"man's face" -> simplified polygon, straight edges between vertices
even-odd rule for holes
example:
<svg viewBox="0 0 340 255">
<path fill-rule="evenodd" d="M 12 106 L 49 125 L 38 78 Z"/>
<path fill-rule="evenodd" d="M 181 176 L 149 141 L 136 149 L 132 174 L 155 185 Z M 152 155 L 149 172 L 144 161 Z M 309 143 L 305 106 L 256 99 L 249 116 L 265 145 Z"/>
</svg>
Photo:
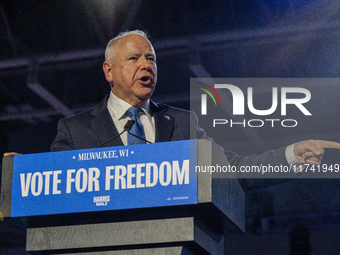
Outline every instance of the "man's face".
<svg viewBox="0 0 340 255">
<path fill-rule="evenodd" d="M 140 35 L 135 34 L 131 34 L 119 39 L 116 43 L 114 50 L 113 55 L 109 60 L 104 62 L 103 68 L 107 81 L 112 84 L 112 93 L 118 97 L 134 106 L 139 106 L 150 98 L 154 91 L 156 85 L 157 77 L 156 55 L 152 46 L 147 39 Z"/>
</svg>

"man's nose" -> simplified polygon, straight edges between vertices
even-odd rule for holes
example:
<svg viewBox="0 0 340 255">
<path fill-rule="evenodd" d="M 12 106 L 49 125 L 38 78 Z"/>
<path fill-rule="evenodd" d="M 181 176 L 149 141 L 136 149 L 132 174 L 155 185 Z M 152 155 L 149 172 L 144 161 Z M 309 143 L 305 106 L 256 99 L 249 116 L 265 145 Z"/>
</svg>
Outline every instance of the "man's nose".
<svg viewBox="0 0 340 255">
<path fill-rule="evenodd" d="M 147 58 L 143 57 L 140 59 L 141 63 L 140 65 L 142 69 L 152 70 L 152 65 L 151 63 Z"/>
</svg>

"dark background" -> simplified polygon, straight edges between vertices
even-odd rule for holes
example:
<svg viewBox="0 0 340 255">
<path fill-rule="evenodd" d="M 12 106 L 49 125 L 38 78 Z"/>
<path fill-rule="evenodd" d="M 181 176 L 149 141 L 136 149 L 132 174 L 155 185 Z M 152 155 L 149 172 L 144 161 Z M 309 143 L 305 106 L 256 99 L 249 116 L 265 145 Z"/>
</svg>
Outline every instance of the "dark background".
<svg viewBox="0 0 340 255">
<path fill-rule="evenodd" d="M 0 152 L 13 151 L 24 153 L 47 152 L 55 136 L 57 123 L 59 119 L 89 108 L 100 102 L 110 90 L 102 72 L 103 55 L 107 42 L 120 31 L 140 29 L 148 32 L 157 54 L 158 74 L 157 88 L 152 100 L 187 109 L 190 107 L 189 97 L 190 77 L 277 78 L 296 78 L 339 77 L 340 23 L 340 1 L 302 0 L 228 0 L 224 1 L 192 0 L 157 1 L 153 0 L 58 0 L 1 0 L 0 8 Z M 290 233 L 298 233 L 291 238 L 296 241 L 307 233 L 310 237 L 311 254 L 337 254 L 337 246 L 340 208 L 339 179 L 296 180 L 247 194 L 247 236 L 231 236 L 230 250 L 232 254 L 306 254 L 296 252 L 289 244 Z M 340 87 L 335 83 L 310 88 L 312 98 L 306 107 L 313 115 L 312 119 L 303 120 L 304 126 L 289 131 L 278 128 L 247 130 L 248 136 L 243 130 L 235 128 L 226 132 L 207 132 L 220 144 L 244 155 L 281 147 L 291 143 L 312 138 L 340 141 L 339 122 L 339 101 Z M 6 219 L 0 221 L 0 254 L 25 254 L 25 219 Z M 258 108 L 267 107 L 271 102 L 270 90 L 262 90 L 256 96 Z M 340 152 L 327 149 L 323 162 L 329 164 L 339 163 Z M 296 115 L 297 120 L 303 117 Z M 309 245 L 303 242 L 304 247 Z"/>
</svg>

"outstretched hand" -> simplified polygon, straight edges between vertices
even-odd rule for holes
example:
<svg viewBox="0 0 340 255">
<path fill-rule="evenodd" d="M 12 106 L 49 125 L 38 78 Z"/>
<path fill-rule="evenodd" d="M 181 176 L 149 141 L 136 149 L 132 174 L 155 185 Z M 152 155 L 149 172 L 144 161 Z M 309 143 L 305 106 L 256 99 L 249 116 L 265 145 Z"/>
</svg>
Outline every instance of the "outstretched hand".
<svg viewBox="0 0 340 255">
<path fill-rule="evenodd" d="M 308 140 L 310 141 L 305 141 L 299 142 L 294 145 L 294 153 L 299 163 L 304 164 L 320 165 L 322 158 L 324 154 L 324 150 L 325 148 L 329 148 L 340 149 L 340 143 L 335 142 L 331 141 L 317 140 Z"/>
</svg>

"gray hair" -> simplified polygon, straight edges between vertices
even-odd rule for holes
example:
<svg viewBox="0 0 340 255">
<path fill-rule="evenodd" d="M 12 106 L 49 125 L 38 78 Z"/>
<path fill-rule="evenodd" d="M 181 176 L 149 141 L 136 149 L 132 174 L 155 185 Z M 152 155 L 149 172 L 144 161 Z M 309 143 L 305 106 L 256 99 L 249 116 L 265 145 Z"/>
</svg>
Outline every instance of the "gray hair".
<svg viewBox="0 0 340 255">
<path fill-rule="evenodd" d="M 118 35 L 109 41 L 105 50 L 105 61 L 107 61 L 113 56 L 114 48 L 115 45 L 119 39 L 128 35 L 133 34 L 141 35 L 142 36 L 148 40 L 148 36 L 146 32 L 139 30 L 131 30 L 133 31 L 128 31 L 119 33 Z"/>
</svg>

